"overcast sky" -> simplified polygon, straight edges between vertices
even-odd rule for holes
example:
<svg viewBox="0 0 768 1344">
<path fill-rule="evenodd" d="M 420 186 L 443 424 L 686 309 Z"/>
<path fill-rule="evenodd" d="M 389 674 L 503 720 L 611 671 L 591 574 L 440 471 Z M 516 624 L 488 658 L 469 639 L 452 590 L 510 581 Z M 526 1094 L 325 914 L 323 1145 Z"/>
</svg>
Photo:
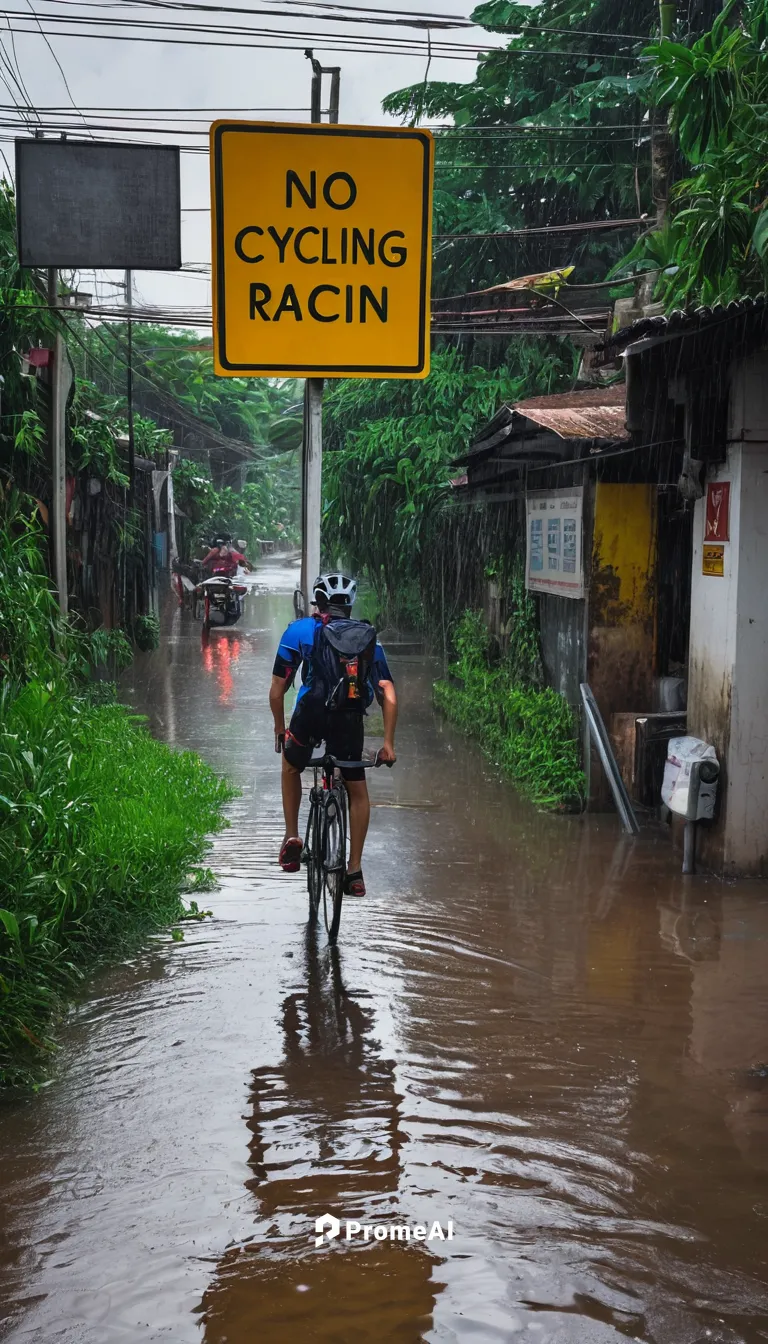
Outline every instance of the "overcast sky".
<svg viewBox="0 0 768 1344">
<path fill-rule="evenodd" d="M 305 108 L 303 112 L 264 113 L 264 120 L 308 120 L 311 69 L 302 51 L 201 47 L 78 38 L 59 33 L 48 36 L 78 108 L 210 108 L 211 119 L 232 108 Z M 425 77 L 426 56 L 378 55 L 344 51 L 317 50 L 324 65 L 341 65 L 340 121 L 380 125 L 388 120 L 381 111 L 381 99 L 388 93 Z M 226 0 L 248 8 L 252 16 L 222 17 L 190 11 L 178 14 L 178 21 L 252 24 L 274 29 L 278 41 L 292 33 L 302 42 L 309 31 L 380 39 L 382 35 L 423 38 L 415 29 L 341 24 L 300 10 L 295 20 L 266 16 L 266 9 L 284 7 L 279 0 L 268 0 L 261 6 L 248 0 Z M 182 240 L 184 264 L 210 262 L 209 214 L 202 210 L 209 205 L 208 157 L 202 154 L 182 154 Z M 41 34 L 14 32 L 15 57 L 32 103 L 38 107 L 73 107 L 62 76 Z M 210 282 L 204 275 L 139 273 L 135 275 L 136 299 L 164 305 L 210 305 Z M 475 61 L 432 56 L 430 78 L 467 81 L 474 77 Z M 56 0 L 33 0 L 36 15 L 115 15 L 118 6 L 79 7 Z M 445 16 L 467 17 L 473 5 L 465 0 L 428 0 L 422 9 Z M 467 44 L 488 39 L 479 30 L 434 33 L 434 37 Z M 167 12 L 123 5 L 119 14 L 157 20 L 175 18 Z M 118 294 L 105 281 L 123 278 L 101 272 L 97 291 L 101 297 Z M 10 10 L 31 19 L 31 0 L 11 0 Z M 15 58 L 10 33 L 0 34 L 7 58 Z M 420 5 L 402 3 L 388 7 L 390 12 L 420 9 Z M 0 88 L 0 102 L 11 104 L 7 90 Z M 82 276 L 82 286 L 93 288 L 93 276 Z M 12 145 L 3 144 L 7 159 L 12 162 Z M 164 140 L 175 143 L 172 127 Z M 184 139 L 182 144 L 205 143 Z M 52 33 L 53 24 L 42 23 Z"/>
</svg>

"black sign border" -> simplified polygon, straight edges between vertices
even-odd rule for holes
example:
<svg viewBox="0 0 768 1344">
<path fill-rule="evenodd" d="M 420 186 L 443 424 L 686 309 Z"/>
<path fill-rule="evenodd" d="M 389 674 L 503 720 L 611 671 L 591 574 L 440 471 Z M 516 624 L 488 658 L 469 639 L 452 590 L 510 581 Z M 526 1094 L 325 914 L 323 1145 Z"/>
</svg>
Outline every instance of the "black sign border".
<svg viewBox="0 0 768 1344">
<path fill-rule="evenodd" d="M 276 123 L 258 124 L 232 122 L 217 124 L 213 134 L 215 201 L 215 239 L 216 273 L 213 278 L 216 298 L 216 329 L 217 355 L 220 366 L 235 375 L 249 373 L 322 377 L 341 377 L 354 375 L 405 376 L 417 377 L 425 372 L 427 359 L 426 332 L 428 253 L 431 231 L 429 226 L 431 137 L 420 131 L 383 128 L 364 128 L 310 124 L 303 126 Z M 419 357 L 417 365 L 389 365 L 272 364 L 233 364 L 226 356 L 224 217 L 222 135 L 233 132 L 259 134 L 332 135 L 349 138 L 420 140 L 424 153 L 422 200 L 423 229 L 420 268 L 419 339 L 418 345 Z"/>
</svg>

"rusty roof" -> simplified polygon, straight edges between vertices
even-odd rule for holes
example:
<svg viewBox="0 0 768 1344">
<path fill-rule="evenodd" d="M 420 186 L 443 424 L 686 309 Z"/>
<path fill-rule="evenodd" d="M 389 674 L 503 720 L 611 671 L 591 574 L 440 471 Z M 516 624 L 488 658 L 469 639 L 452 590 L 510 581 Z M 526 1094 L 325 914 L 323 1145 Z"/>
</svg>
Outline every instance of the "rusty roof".
<svg viewBox="0 0 768 1344">
<path fill-rule="evenodd" d="M 608 387 L 532 398 L 512 404 L 509 409 L 519 415 L 553 432 L 563 439 L 602 439 L 625 440 L 630 437 L 625 425 L 625 384 L 618 384 Z"/>
</svg>

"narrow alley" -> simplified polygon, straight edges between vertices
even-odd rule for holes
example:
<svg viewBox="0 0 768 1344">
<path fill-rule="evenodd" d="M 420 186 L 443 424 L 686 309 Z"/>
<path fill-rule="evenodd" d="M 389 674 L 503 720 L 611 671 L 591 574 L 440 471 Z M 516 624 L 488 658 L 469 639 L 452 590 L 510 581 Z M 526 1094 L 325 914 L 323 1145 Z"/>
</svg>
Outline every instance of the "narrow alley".
<svg viewBox="0 0 768 1344">
<path fill-rule="evenodd" d="M 270 562 L 258 572 L 242 624 L 201 644 L 199 627 L 176 611 L 157 651 L 140 658 L 126 675 L 122 694 L 167 743 L 197 750 L 243 790 L 210 858 L 221 887 L 200 900 L 214 918 L 186 927 L 183 941 L 157 936 L 145 952 L 90 983 L 64 1032 L 55 1076 L 44 1091 L 5 1108 L 1 1160 L 0 1284 L 11 1313 L 0 1335 L 8 1343 L 113 1344 L 136 1340 L 245 1344 L 308 1341 L 539 1341 L 543 1344 L 603 1344 L 624 1339 L 692 1344 L 768 1340 L 764 1287 L 768 1241 L 768 885 L 679 876 L 679 856 L 652 830 L 628 841 L 612 815 L 559 817 L 536 812 L 496 777 L 478 750 L 430 709 L 435 664 L 396 645 L 388 650 L 402 705 L 396 769 L 374 772 L 365 900 L 345 901 L 338 950 L 308 928 L 304 873 L 285 877 L 275 862 L 282 829 L 278 769 L 266 700 L 277 637 L 290 618 L 294 572 Z M 314 1244 L 314 1220 L 325 1212 L 364 1223 L 453 1224 L 453 1240 L 414 1244 Z"/>
</svg>

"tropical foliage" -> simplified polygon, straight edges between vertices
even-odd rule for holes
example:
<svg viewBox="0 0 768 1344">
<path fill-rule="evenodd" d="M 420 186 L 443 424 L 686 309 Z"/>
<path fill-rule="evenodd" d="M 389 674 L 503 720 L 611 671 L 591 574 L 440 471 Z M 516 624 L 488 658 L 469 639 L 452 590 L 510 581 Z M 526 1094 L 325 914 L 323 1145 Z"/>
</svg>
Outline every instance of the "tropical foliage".
<svg viewBox="0 0 768 1344">
<path fill-rule="evenodd" d="M 577 281 L 602 280 L 610 264 L 620 256 L 630 235 L 591 231 L 504 237 L 513 230 L 635 217 L 652 208 L 650 181 L 650 127 L 643 125 L 645 88 L 650 76 L 638 66 L 637 56 L 652 33 L 658 9 L 651 0 L 630 7 L 610 0 L 584 5 L 565 0 L 546 0 L 533 6 L 490 0 L 474 10 L 473 19 L 495 33 L 510 34 L 508 42 L 481 57 L 475 79 L 466 85 L 431 81 L 398 91 L 385 100 L 385 109 L 408 120 L 450 120 L 436 136 L 435 257 L 435 293 L 448 295 L 473 290 L 513 277 L 573 264 Z"/>
<path fill-rule="evenodd" d="M 722 303 L 764 290 L 768 282 L 768 219 L 764 148 L 768 111 L 768 5 L 765 0 L 729 1 L 707 32 L 690 42 L 664 40 L 646 48 L 645 55 L 655 78 L 649 94 L 667 113 L 687 170 L 673 189 L 673 211 L 664 232 L 641 239 L 628 256 L 622 274 L 652 270 L 656 275 L 656 295 L 670 308 L 695 303 Z"/>
<path fill-rule="evenodd" d="M 488 370 L 478 365 L 466 366 L 459 350 L 445 349 L 434 356 L 431 375 L 426 381 L 341 382 L 327 396 L 324 545 L 330 563 L 343 560 L 366 572 L 387 615 L 408 616 L 420 623 L 424 555 L 434 537 L 435 522 L 449 498 L 451 477 L 458 474 L 451 461 L 467 449 L 475 431 L 494 413 L 501 401 L 518 399 L 526 390 L 528 364 L 535 364 L 538 385 L 549 392 L 570 384 L 574 373 L 573 353 L 565 343 L 551 342 L 545 349 L 529 344 L 518 348 L 516 372 L 506 367 Z"/>
<path fill-rule="evenodd" d="M 184 536 L 188 559 L 210 535 L 223 531 L 247 540 L 253 548 L 258 539 L 295 539 L 299 511 L 298 480 L 302 422 L 300 387 L 294 380 L 235 379 L 215 377 L 210 342 L 193 333 L 138 322 L 133 326 L 134 400 L 144 413 L 135 417 L 136 450 L 152 457 L 157 449 L 180 445 L 182 457 L 174 473 L 176 503 L 191 516 L 193 526 Z M 122 433 L 127 365 L 127 332 L 123 324 L 115 323 L 82 328 L 78 366 L 97 384 L 106 414 Z M 214 484 L 208 458 L 212 446 L 220 460 L 220 473 L 226 481 Z M 147 427 L 154 426 L 157 437 L 150 439 Z M 245 469 L 244 489 L 238 488 Z"/>
<path fill-rule="evenodd" d="M 0 946 L 0 1085 L 33 1079 L 51 1054 L 51 1021 L 64 1006 L 85 972 L 102 956 L 113 955 L 148 930 L 182 919 L 187 911 L 180 894 L 189 888 L 191 866 L 200 862 L 206 852 L 206 834 L 222 826 L 221 806 L 232 793 L 197 756 L 172 751 L 151 738 L 139 720 L 87 679 L 94 663 L 130 658 L 130 648 L 120 632 L 98 630 L 88 637 L 61 620 L 45 567 L 42 533 L 23 498 L 2 493 L 0 524 Z"/>
<path fill-rule="evenodd" d="M 453 634 L 457 660 L 451 665 L 449 678 L 434 684 L 435 705 L 470 735 L 477 738 L 485 755 L 505 772 L 523 794 L 539 807 L 555 809 L 576 806 L 584 795 L 584 780 L 579 761 L 580 755 L 575 715 L 563 697 L 553 690 L 539 687 L 535 661 L 525 673 L 524 666 L 507 656 L 496 656 L 482 613 L 466 611 Z M 513 616 L 513 647 L 529 646 L 535 638 L 535 616 L 524 600 Z"/>
<path fill-rule="evenodd" d="M 190 520 L 192 526 L 184 532 L 184 559 L 193 559 L 218 535 L 228 535 L 245 543 L 248 555 L 256 557 L 260 540 L 275 540 L 288 546 L 298 543 L 299 467 L 298 453 L 289 452 L 272 456 L 239 491 L 225 485 L 216 489 L 208 465 L 182 457 L 174 470 L 174 489 L 176 501 Z"/>
</svg>

